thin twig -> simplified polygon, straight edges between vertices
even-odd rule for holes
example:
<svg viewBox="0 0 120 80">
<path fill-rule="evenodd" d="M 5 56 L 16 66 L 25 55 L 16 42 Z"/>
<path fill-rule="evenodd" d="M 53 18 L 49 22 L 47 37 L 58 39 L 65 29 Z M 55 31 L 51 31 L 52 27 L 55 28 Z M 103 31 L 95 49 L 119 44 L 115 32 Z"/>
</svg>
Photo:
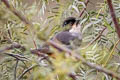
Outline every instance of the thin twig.
<svg viewBox="0 0 120 80">
<path fill-rule="evenodd" d="M 77 76 L 72 73 L 70 73 L 67 75 L 73 79 L 71 80 L 77 80 L 76 77 Z"/>
<path fill-rule="evenodd" d="M 24 69 L 27 68 L 28 68 L 26 63 L 23 61 L 21 62 L 25 65 Z M 29 74 L 31 73 L 30 71 Z"/>
<path fill-rule="evenodd" d="M 83 8 L 81 12 L 80 11 L 79 19 L 81 17 L 86 9 L 87 8 Z M 89 0 L 86 0 L 85 5 L 86 7 L 89 2 Z"/>
<path fill-rule="evenodd" d="M 22 21 L 26 24 L 28 25 L 32 25 L 30 21 L 23 15 L 22 14 L 22 13 L 16 10 L 13 6 L 9 4 L 8 0 L 1 0 L 3 3 L 4 1 L 4 3 L 8 9 L 12 12 Z"/>
<path fill-rule="evenodd" d="M 20 45 L 20 44 L 14 42 L 14 43 L 9 46 L 7 46 L 2 49 L 0 49 L 0 53 L 2 53 L 8 50 L 13 50 L 11 49 L 19 48 L 25 50 L 25 47 Z"/>
<path fill-rule="evenodd" d="M 52 55 L 54 54 L 50 51 L 51 50 L 47 48 L 43 48 L 41 49 L 37 49 L 31 50 L 31 53 L 34 54 L 38 55 L 40 57 L 44 57 L 40 60 L 45 60 L 43 59 L 47 60 L 51 65 L 53 63 L 49 60 L 49 56 L 53 57 L 54 58 Z M 46 56 L 47 53 L 48 56 Z"/>
<path fill-rule="evenodd" d="M 23 61 L 27 61 L 29 59 L 24 56 L 18 54 L 8 53 L 3 53 L 5 54 L 15 58 L 15 59 Z"/>
<path fill-rule="evenodd" d="M 103 33 L 106 29 L 108 27 L 105 27 L 98 35 L 95 39 L 90 42 L 84 49 L 87 48 L 96 41 L 101 37 Z"/>
<path fill-rule="evenodd" d="M 113 8 L 112 1 L 111 0 L 107 0 L 107 1 L 110 11 L 113 22 L 115 26 L 115 28 L 117 32 L 119 38 L 120 40 L 120 27 L 117 19 L 116 18 L 115 12 Z"/>
<path fill-rule="evenodd" d="M 16 63 L 14 71 L 14 80 L 16 80 L 17 68 L 19 60 L 16 60 Z"/>
<path fill-rule="evenodd" d="M 38 66 L 39 65 L 32 65 L 32 66 L 25 70 L 23 72 L 18 78 L 18 80 L 19 80 L 28 72 L 34 68 Z"/>
<path fill-rule="evenodd" d="M 113 48 L 108 56 L 107 60 L 105 61 L 104 66 L 106 66 L 106 65 L 112 56 L 117 45 L 119 44 L 120 40 L 118 40 L 115 44 Z"/>
<path fill-rule="evenodd" d="M 120 75 L 119 75 L 116 73 L 109 70 L 98 65 L 87 61 L 81 56 L 69 49 L 61 45 L 50 40 L 50 41 L 47 42 L 48 44 L 56 48 L 56 47 L 62 50 L 63 51 L 64 51 L 71 54 L 71 56 L 77 59 L 78 61 L 81 60 L 82 62 L 83 63 L 90 67 L 95 69 L 101 72 L 103 72 L 110 76 L 114 77 L 119 80 L 120 80 Z"/>
<path fill-rule="evenodd" d="M 8 30 L 8 34 L 10 39 L 12 39 L 11 33 L 9 28 Z"/>
</svg>

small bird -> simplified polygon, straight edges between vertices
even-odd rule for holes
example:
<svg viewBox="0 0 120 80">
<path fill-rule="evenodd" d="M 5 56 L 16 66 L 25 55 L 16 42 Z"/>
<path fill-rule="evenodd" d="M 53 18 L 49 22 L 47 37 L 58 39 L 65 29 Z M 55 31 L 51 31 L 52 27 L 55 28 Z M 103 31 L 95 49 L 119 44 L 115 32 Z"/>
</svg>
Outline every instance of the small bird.
<svg viewBox="0 0 120 80">
<path fill-rule="evenodd" d="M 63 22 L 62 27 L 66 27 L 64 26 L 68 25 L 72 27 L 73 24 L 77 21 L 75 17 L 70 17 L 66 18 Z"/>
<path fill-rule="evenodd" d="M 62 27 L 64 27 L 68 26 L 70 27 L 62 31 L 55 34 L 56 35 L 52 37 L 54 38 L 50 39 L 57 43 L 61 43 L 65 45 L 66 47 L 70 49 L 74 49 L 78 48 L 81 44 L 82 39 L 81 26 L 79 24 L 79 20 L 75 20 L 77 19 L 73 17 L 67 17 L 69 18 L 65 19 L 62 25 Z M 36 49 L 31 51 L 32 53 L 36 53 L 38 55 L 42 55 L 39 53 L 45 53 L 49 55 L 52 55 L 52 53 L 49 48 L 49 45 L 48 44 L 44 44 L 40 49 Z"/>
<path fill-rule="evenodd" d="M 79 20 L 75 20 L 77 19 L 73 17 L 67 17 L 69 18 L 65 19 L 62 25 L 63 27 L 70 26 L 70 28 L 66 30 L 59 32 L 53 37 L 53 41 L 58 42 L 59 42 L 70 47 L 69 45 L 71 44 L 73 48 L 74 46 L 74 48 L 80 46 L 82 40 L 81 27 L 79 24 Z"/>
</svg>

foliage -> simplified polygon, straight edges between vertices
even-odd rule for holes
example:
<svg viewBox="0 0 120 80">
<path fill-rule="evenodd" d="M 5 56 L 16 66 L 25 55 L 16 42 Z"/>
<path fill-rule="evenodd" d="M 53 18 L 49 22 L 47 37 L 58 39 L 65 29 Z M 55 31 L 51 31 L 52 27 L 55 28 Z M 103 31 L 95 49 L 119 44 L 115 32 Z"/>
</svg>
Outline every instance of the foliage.
<svg viewBox="0 0 120 80">
<path fill-rule="evenodd" d="M 85 65 L 80 61 L 77 61 L 72 57 L 66 54 L 66 52 L 60 52 L 55 49 L 56 48 L 50 47 L 50 49 L 55 53 L 51 56 L 45 55 L 48 56 L 50 61 L 49 61 L 45 59 L 42 60 L 43 57 L 38 56 L 33 54 L 31 54 L 30 50 L 35 48 L 36 43 L 38 48 L 40 48 L 45 42 L 49 40 L 58 32 L 62 30 L 61 25 L 64 19 L 71 16 L 77 17 L 80 21 L 80 25 L 82 26 L 82 32 L 83 36 L 82 45 L 78 48 L 73 51 L 77 52 L 77 53 L 82 56 L 88 61 L 95 64 L 95 63 L 99 65 L 117 73 L 118 74 L 120 74 L 120 68 L 119 70 L 120 60 L 119 62 L 120 56 L 120 46 L 118 45 L 120 41 L 119 40 L 116 33 L 111 17 L 106 0 L 102 3 L 99 3 L 99 10 L 95 11 L 85 11 L 85 12 L 80 19 L 79 16 L 80 13 L 83 8 L 87 8 L 84 3 L 84 0 L 65 0 L 64 3 L 62 1 L 58 0 L 39 0 L 41 1 L 36 0 L 30 5 L 27 3 L 23 3 L 23 1 L 19 0 L 9 0 L 10 5 L 13 5 L 15 8 L 17 10 L 32 22 L 33 26 L 32 28 L 28 25 L 27 25 L 22 21 L 7 8 L 3 2 L 0 2 L 0 47 L 6 46 L 11 44 L 14 42 L 20 43 L 21 45 L 25 46 L 26 50 L 18 49 L 9 50 L 4 53 L 7 53 L 18 54 L 27 58 L 27 60 L 19 60 L 18 65 L 16 58 L 7 55 L 3 53 L 0 54 L 0 80 L 14 80 L 12 79 L 18 80 L 14 78 L 16 77 L 19 78 L 21 74 L 31 66 L 34 65 L 38 65 L 34 67 L 33 68 L 33 69 L 21 77 L 24 80 L 73 80 L 73 77 L 69 76 L 72 75 L 76 77 L 76 79 L 74 80 L 96 80 L 94 79 L 101 80 L 116 80 L 115 78 L 99 71 L 95 69 L 93 69 Z M 112 0 L 116 14 L 116 16 L 120 23 L 120 1 L 118 0 Z M 99 36 L 101 32 L 104 28 L 106 28 L 105 30 L 98 39 L 91 44 L 89 45 L 90 42 L 94 40 Z M 17 70 L 15 70 L 15 69 L 17 63 Z M 33 40 L 35 40 L 35 43 L 34 42 Z"/>
</svg>

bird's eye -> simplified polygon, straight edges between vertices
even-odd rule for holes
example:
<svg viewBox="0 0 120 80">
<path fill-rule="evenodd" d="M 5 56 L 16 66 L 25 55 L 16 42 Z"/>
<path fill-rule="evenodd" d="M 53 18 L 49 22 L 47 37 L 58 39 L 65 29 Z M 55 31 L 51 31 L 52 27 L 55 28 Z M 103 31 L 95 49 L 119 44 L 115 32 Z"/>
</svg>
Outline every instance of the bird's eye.
<svg viewBox="0 0 120 80">
<path fill-rule="evenodd" d="M 63 24 L 63 27 L 67 25 L 67 23 L 65 21 Z"/>
<path fill-rule="evenodd" d="M 66 25 L 68 23 L 66 22 L 63 24 Z"/>
</svg>

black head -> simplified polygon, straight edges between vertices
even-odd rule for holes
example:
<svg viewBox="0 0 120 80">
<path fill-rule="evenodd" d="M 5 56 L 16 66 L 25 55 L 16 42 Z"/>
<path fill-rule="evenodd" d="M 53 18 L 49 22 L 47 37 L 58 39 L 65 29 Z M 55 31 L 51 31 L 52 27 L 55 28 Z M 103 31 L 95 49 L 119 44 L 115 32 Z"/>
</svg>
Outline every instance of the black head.
<svg viewBox="0 0 120 80">
<path fill-rule="evenodd" d="M 65 19 L 62 25 L 63 27 L 68 25 L 72 26 L 76 21 L 76 18 L 74 17 L 69 17 Z"/>
</svg>

